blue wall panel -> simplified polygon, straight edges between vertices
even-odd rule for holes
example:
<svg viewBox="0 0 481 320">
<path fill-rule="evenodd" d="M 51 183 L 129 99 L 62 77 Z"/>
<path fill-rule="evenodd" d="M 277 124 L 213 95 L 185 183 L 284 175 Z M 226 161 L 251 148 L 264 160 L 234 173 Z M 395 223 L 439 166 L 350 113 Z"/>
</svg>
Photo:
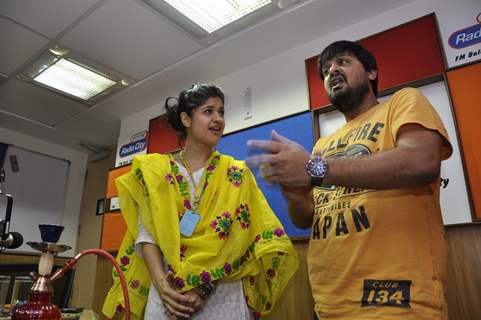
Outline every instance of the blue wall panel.
<svg viewBox="0 0 481 320">
<path fill-rule="evenodd" d="M 277 132 L 303 145 L 310 153 L 313 147 L 313 140 L 314 138 L 312 124 L 312 116 L 311 112 L 306 112 L 250 128 L 225 135 L 217 146 L 217 149 L 222 153 L 230 155 L 238 159 L 245 160 L 248 156 L 249 152 L 246 146 L 247 140 L 254 139 L 271 139 L 271 131 L 275 129 Z M 289 218 L 287 211 L 287 203 L 282 194 L 278 185 L 267 185 L 255 170 L 254 172 L 259 186 L 273 210 L 281 221 L 287 233 L 290 237 L 299 238 L 309 237 L 310 230 L 302 230 L 293 225 Z"/>
</svg>

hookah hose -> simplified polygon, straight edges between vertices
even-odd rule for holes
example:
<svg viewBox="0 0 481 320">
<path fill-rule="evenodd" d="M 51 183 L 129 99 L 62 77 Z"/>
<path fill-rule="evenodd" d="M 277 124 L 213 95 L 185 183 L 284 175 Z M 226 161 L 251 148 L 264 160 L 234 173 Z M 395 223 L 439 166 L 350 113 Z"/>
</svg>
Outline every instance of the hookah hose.
<svg viewBox="0 0 481 320">
<path fill-rule="evenodd" d="M 69 261 L 60 269 L 55 272 L 50 279 L 52 282 L 59 278 L 68 270 L 75 265 L 82 256 L 89 254 L 94 254 L 105 257 L 110 260 L 110 261 L 114 266 L 116 270 L 119 275 L 119 279 L 122 287 L 124 297 L 125 307 L 125 319 L 130 320 L 130 303 L 129 299 L 127 286 L 124 274 L 123 273 L 114 257 L 109 253 L 103 250 L 99 249 L 90 249 L 79 252 L 74 258 Z"/>
</svg>

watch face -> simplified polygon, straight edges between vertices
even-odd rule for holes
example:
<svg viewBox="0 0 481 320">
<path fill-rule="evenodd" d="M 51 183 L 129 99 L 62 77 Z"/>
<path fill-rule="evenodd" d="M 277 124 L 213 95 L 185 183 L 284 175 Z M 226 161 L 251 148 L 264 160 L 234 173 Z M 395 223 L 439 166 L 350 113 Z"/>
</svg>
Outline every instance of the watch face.
<svg viewBox="0 0 481 320">
<path fill-rule="evenodd" d="M 326 175 L 327 171 L 327 165 L 326 161 L 321 158 L 315 158 L 308 161 L 308 171 L 311 176 L 319 177 L 323 177 L 322 178 Z"/>
</svg>

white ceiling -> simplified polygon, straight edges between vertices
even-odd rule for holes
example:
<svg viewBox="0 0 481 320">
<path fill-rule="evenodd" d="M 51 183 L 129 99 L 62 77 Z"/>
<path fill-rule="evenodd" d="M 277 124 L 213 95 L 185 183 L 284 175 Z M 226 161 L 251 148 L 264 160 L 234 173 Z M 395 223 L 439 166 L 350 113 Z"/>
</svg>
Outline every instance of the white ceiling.
<svg viewBox="0 0 481 320">
<path fill-rule="evenodd" d="M 79 141 L 99 145 L 116 145 L 120 124 L 120 119 L 149 107 L 163 100 L 157 93 L 160 87 L 178 88 L 197 79 L 214 79 L 346 26 L 346 22 L 352 24 L 404 4 L 412 0 L 283 0 L 281 2 L 294 4 L 276 12 L 258 23 L 245 29 L 234 35 L 209 45 L 189 34 L 140 0 L 0 0 L 0 126 L 12 130 L 76 149 L 86 151 L 79 146 Z M 47 49 L 56 45 L 64 46 L 89 59 L 136 80 L 135 84 L 91 107 L 42 88 L 17 80 L 16 76 L 22 69 Z"/>
</svg>

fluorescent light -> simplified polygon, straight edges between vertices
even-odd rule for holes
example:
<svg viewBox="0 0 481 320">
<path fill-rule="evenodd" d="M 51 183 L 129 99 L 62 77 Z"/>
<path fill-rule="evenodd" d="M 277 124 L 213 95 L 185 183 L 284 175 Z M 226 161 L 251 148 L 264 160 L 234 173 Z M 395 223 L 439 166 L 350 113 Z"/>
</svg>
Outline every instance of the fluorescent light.
<svg viewBox="0 0 481 320">
<path fill-rule="evenodd" d="M 35 81 L 58 90 L 69 94 L 83 100 L 87 100 L 115 85 L 117 83 L 104 76 L 83 67 L 67 59 L 59 59 L 58 61 L 51 65 L 33 79 Z"/>
<path fill-rule="evenodd" d="M 67 55 L 69 52 L 69 50 L 68 49 L 57 46 L 54 47 L 49 49 L 50 52 L 55 55 L 60 57 L 63 56 Z"/>
<path fill-rule="evenodd" d="M 169 4 L 202 28 L 210 34 L 226 25 L 235 21 L 270 3 L 270 0 L 164 0 Z"/>
</svg>

